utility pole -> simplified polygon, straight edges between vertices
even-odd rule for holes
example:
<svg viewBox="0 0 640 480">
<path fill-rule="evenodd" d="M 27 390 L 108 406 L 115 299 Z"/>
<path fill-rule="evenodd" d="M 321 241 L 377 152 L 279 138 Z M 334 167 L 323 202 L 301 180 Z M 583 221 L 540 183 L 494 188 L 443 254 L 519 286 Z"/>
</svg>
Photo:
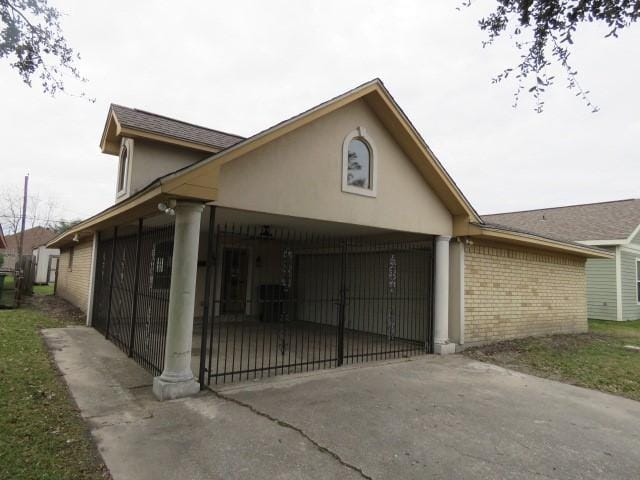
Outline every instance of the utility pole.
<svg viewBox="0 0 640 480">
<path fill-rule="evenodd" d="M 23 245 L 26 216 L 27 203 L 28 183 L 29 175 L 27 174 L 24 178 L 24 184 L 23 203 L 21 223 L 21 228 L 20 239 L 19 244 L 18 257 L 21 258 L 23 254 Z"/>
<path fill-rule="evenodd" d="M 24 275 L 23 248 L 27 206 L 28 186 L 29 175 L 27 174 L 24 179 L 24 185 L 23 202 L 21 224 L 21 229 L 18 248 L 18 255 L 16 264 L 15 279 L 16 280 L 15 287 L 15 299 L 16 307 L 20 307 L 21 292 Z"/>
</svg>

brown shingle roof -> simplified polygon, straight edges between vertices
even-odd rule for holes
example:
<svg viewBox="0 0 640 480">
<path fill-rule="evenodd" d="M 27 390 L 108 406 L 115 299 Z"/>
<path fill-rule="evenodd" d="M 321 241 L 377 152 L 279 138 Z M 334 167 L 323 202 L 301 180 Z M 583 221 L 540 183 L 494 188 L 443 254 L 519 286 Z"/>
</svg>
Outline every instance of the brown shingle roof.
<svg viewBox="0 0 640 480">
<path fill-rule="evenodd" d="M 227 148 L 243 140 L 243 137 L 211 129 L 163 116 L 141 110 L 112 104 L 111 108 L 122 126 L 157 134 L 221 149 Z"/>
<path fill-rule="evenodd" d="M 32 250 L 40 246 L 45 245 L 57 235 L 54 230 L 38 226 L 24 230 L 23 254 L 31 254 Z M 17 251 L 19 241 L 20 233 L 13 235 L 8 235 L 5 237 L 7 250 L 13 250 Z"/>
<path fill-rule="evenodd" d="M 545 236 L 572 241 L 622 240 L 628 238 L 640 224 L 640 199 L 629 199 L 616 201 L 588 204 L 488 215 L 481 216 L 485 222 L 528 231 Z"/>
</svg>

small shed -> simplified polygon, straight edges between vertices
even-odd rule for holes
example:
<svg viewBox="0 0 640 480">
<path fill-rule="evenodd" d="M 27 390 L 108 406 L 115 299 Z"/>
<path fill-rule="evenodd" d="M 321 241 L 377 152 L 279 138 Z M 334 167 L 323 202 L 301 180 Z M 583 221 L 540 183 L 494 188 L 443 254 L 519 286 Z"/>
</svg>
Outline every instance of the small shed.
<svg viewBox="0 0 640 480">
<path fill-rule="evenodd" d="M 41 246 L 33 250 L 33 255 L 35 259 L 36 265 L 35 271 L 34 284 L 46 284 L 54 282 L 60 254 L 60 250 L 57 248 L 48 248 L 45 246 Z"/>
</svg>

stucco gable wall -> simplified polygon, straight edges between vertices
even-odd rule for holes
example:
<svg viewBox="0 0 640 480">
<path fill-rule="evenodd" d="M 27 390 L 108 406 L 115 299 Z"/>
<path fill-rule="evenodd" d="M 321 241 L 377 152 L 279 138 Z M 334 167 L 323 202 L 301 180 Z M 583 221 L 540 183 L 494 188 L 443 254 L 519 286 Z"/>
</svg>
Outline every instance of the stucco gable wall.
<svg viewBox="0 0 640 480">
<path fill-rule="evenodd" d="M 406 156 L 364 101 L 360 100 L 348 105 L 223 166 L 221 170 L 219 205 L 235 208 L 414 232 L 436 234 L 452 234 L 452 218 L 445 206 L 429 187 L 413 163 Z M 342 151 L 345 137 L 357 127 L 364 127 L 375 144 L 378 164 L 378 197 L 373 198 L 342 192 Z"/>
<path fill-rule="evenodd" d="M 465 246 L 465 345 L 472 345 L 528 336 L 562 333 L 587 332 L 587 312 L 585 259 L 573 256 L 557 254 L 510 246 L 498 243 L 476 242 Z"/>
<path fill-rule="evenodd" d="M 205 153 L 197 152 L 183 148 L 151 141 L 139 139 L 135 139 L 131 161 L 129 176 L 129 196 L 144 188 L 159 177 L 172 172 L 196 162 L 207 156 Z"/>
</svg>

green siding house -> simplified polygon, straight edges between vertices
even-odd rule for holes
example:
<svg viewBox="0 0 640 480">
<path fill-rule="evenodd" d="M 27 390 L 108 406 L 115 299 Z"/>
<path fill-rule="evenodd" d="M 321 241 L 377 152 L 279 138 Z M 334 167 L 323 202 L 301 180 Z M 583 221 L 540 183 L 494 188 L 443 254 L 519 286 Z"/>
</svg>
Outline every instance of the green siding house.
<svg viewBox="0 0 640 480">
<path fill-rule="evenodd" d="M 640 320 L 640 198 L 617 201 L 496 214 L 482 216 L 485 222 L 533 233 L 551 238 L 594 246 L 610 251 L 616 257 L 609 259 L 588 259 L 586 268 L 587 280 L 588 316 L 593 319 L 612 320 Z"/>
</svg>

